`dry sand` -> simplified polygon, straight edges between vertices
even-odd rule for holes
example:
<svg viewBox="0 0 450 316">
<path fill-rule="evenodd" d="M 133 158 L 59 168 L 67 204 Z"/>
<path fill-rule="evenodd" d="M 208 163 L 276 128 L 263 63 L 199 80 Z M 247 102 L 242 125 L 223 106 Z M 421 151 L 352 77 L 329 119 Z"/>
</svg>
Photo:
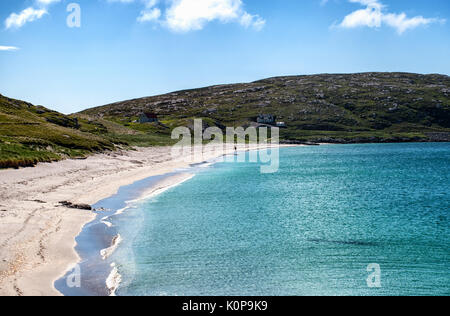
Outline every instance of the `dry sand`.
<svg viewBox="0 0 450 316">
<path fill-rule="evenodd" d="M 80 259 L 74 248 L 76 245 L 75 238 L 81 231 L 83 226 L 95 218 L 95 213 L 90 211 L 71 209 L 59 205 L 60 200 L 75 203 L 93 204 L 116 193 L 120 187 L 152 176 L 166 174 L 180 168 L 188 167 L 192 163 L 199 163 L 219 156 L 215 149 L 206 148 L 202 157 L 197 157 L 195 161 L 189 162 L 171 159 L 171 147 L 157 147 L 94 155 L 84 160 L 66 160 L 54 163 L 42 163 L 35 167 L 16 170 L 0 170 L 0 295 L 19 296 L 41 295 L 46 296 L 61 295 L 54 287 L 54 281 L 61 277 Z M 185 174 L 166 179 L 149 190 L 155 194 L 162 192 L 166 188 L 186 180 L 190 175 Z M 234 153 L 234 146 L 229 146 L 225 153 Z M 252 144 L 249 149 L 261 148 Z"/>
</svg>

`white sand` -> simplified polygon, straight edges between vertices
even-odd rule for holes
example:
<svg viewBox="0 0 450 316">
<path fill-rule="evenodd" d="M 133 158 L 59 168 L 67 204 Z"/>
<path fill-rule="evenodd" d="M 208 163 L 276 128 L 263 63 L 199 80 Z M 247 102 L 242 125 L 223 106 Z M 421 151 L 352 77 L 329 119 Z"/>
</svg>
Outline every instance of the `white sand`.
<svg viewBox="0 0 450 316">
<path fill-rule="evenodd" d="M 206 149 L 204 154 L 198 161 L 186 162 L 171 159 L 171 147 L 160 147 L 139 149 L 135 151 L 118 152 L 94 155 L 84 160 L 67 160 L 50 164 L 42 163 L 35 167 L 16 170 L 0 170 L 0 295 L 61 295 L 53 286 L 54 281 L 63 276 L 80 259 L 74 249 L 76 236 L 81 232 L 83 226 L 95 218 L 95 212 L 70 209 L 59 206 L 59 201 L 69 201 L 75 203 L 93 204 L 116 193 L 120 187 L 152 176 L 166 174 L 181 168 L 186 168 L 191 163 L 198 163 L 217 157 L 217 152 L 211 149 Z M 150 190 L 147 194 L 158 194 L 171 186 L 186 180 L 193 175 L 184 174 L 166 179 Z M 234 153 L 234 147 L 227 148 L 227 153 Z M 253 144 L 250 149 L 258 149 Z"/>
</svg>

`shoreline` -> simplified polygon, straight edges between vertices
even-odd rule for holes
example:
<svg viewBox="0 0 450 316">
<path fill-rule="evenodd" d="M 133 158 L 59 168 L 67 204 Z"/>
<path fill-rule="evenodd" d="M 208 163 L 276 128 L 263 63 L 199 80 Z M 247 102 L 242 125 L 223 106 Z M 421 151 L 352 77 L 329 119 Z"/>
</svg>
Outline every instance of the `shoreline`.
<svg viewBox="0 0 450 316">
<path fill-rule="evenodd" d="M 76 203 L 93 205 L 117 193 L 120 188 L 151 177 L 166 175 L 181 169 L 186 169 L 193 165 L 235 153 L 234 146 L 230 145 L 218 155 L 216 148 L 204 146 L 201 159 L 188 162 L 171 159 L 171 147 L 140 148 L 134 151 L 123 151 L 95 155 L 83 160 L 68 160 L 52 163 L 43 163 L 33 168 L 0 171 L 0 214 L 2 218 L 0 240 L 0 295 L 13 296 L 25 296 L 38 295 L 43 296 L 62 295 L 53 284 L 65 275 L 81 260 L 76 250 L 76 237 L 80 235 L 86 225 L 97 219 L 98 212 L 70 209 L 59 205 L 60 201 L 70 201 Z M 271 148 L 295 147 L 299 145 L 268 145 L 239 146 L 237 151 L 247 151 Z"/>
<path fill-rule="evenodd" d="M 115 261 L 111 258 L 124 240 L 116 228 L 114 220 L 139 204 L 183 183 L 194 177 L 195 167 L 191 167 L 188 173 L 184 170 L 160 176 L 151 177 L 121 188 L 118 193 L 95 204 L 95 208 L 105 210 L 98 213 L 95 220 L 85 225 L 80 235 L 76 237 L 77 245 L 75 249 L 81 258 L 77 264 L 80 275 L 80 286 L 75 288 L 68 285 L 67 281 L 73 276 L 74 269 L 70 270 L 62 277 L 55 282 L 55 287 L 62 295 L 79 296 L 91 296 L 95 295 L 106 296 L 114 296 L 121 282 L 122 278 Z"/>
</svg>

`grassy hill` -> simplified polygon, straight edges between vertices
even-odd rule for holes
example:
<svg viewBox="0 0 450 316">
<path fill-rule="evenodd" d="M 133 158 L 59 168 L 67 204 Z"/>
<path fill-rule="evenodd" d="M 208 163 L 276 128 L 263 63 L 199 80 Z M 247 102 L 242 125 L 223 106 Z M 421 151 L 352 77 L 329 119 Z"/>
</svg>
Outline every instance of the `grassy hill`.
<svg viewBox="0 0 450 316">
<path fill-rule="evenodd" d="M 442 75 L 423 75 L 404 73 L 364 73 L 360 74 L 296 76 L 272 78 L 251 83 L 214 86 L 125 101 L 86 110 L 83 114 L 111 121 L 136 130 L 151 129 L 153 133 L 167 134 L 173 126 L 189 125 L 193 118 L 203 118 L 207 125 L 223 126 L 253 126 L 259 113 L 276 115 L 278 121 L 286 122 L 287 128 L 281 131 L 282 139 L 286 142 L 303 142 L 307 141 L 344 143 L 361 142 L 443 141 L 449 140 L 450 124 L 450 77 Z M 150 111 L 158 114 L 164 126 L 143 125 L 134 123 L 139 113 L 145 111 Z"/>
<path fill-rule="evenodd" d="M 8 98 L 0 95 L 0 168 L 10 167 L 29 166 L 41 161 L 53 161 L 62 159 L 68 157 L 83 157 L 90 153 L 108 149 L 111 150 L 115 148 L 114 144 L 110 141 L 91 133 L 85 133 L 80 130 L 80 123 L 77 119 L 52 111 L 40 106 L 34 106 L 28 103 Z"/>
<path fill-rule="evenodd" d="M 66 115 L 21 101 L 8 98 L 0 95 L 0 168 L 31 166 L 41 161 L 54 161 L 70 157 L 82 158 L 92 153 L 124 147 L 165 145 L 175 143 L 170 138 L 172 128 L 180 126 L 192 126 L 193 118 L 203 118 L 205 126 L 217 126 L 221 128 L 228 126 L 257 126 L 256 119 L 259 114 L 272 114 L 288 126 L 281 130 L 282 141 L 287 143 L 316 142 L 348 143 L 367 142 L 450 141 L 450 77 L 441 75 L 422 75 L 403 73 L 366 73 L 362 74 L 297 76 L 272 78 L 250 83 L 215 86 L 120 102 L 86 110 L 78 114 Z M 135 122 L 140 112 L 154 112 L 159 115 L 160 123 L 139 124 Z"/>
<path fill-rule="evenodd" d="M 114 150 L 118 147 L 137 145 L 145 146 L 167 144 L 167 136 L 162 139 L 154 135 L 148 135 L 105 120 L 91 118 L 80 114 L 67 116 L 41 106 L 37 106 L 21 101 L 8 98 L 0 95 L 0 168 L 12 168 L 32 166 L 39 162 L 48 162 L 60 160 L 66 158 L 83 158 L 92 153 L 110 150 Z"/>
</svg>

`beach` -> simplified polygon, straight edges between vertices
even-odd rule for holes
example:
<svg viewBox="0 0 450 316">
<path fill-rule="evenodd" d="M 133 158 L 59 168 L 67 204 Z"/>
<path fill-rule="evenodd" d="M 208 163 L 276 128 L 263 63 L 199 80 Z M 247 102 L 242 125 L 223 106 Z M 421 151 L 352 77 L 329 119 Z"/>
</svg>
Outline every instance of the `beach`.
<svg viewBox="0 0 450 316">
<path fill-rule="evenodd" d="M 0 295 L 19 296 L 29 296 L 38 295 L 43 296 L 62 295 L 54 288 L 54 282 L 61 277 L 80 260 L 79 256 L 75 250 L 75 239 L 80 233 L 84 225 L 95 219 L 97 212 L 70 208 L 59 202 L 64 201 L 80 205 L 84 204 L 91 205 L 116 193 L 119 188 L 150 177 L 167 174 L 194 164 L 214 159 L 223 154 L 233 154 L 235 150 L 234 146 L 228 146 L 223 152 L 219 152 L 213 147 L 203 147 L 203 155 L 196 156 L 192 162 L 172 158 L 171 153 L 172 147 L 156 147 L 97 154 L 81 160 L 70 159 L 52 163 L 42 163 L 32 168 L 0 170 Z M 146 194 L 156 194 L 191 177 L 190 173 L 167 178 L 148 190 Z M 266 145 L 248 145 L 237 150 L 254 150 L 268 147 Z"/>
</svg>

